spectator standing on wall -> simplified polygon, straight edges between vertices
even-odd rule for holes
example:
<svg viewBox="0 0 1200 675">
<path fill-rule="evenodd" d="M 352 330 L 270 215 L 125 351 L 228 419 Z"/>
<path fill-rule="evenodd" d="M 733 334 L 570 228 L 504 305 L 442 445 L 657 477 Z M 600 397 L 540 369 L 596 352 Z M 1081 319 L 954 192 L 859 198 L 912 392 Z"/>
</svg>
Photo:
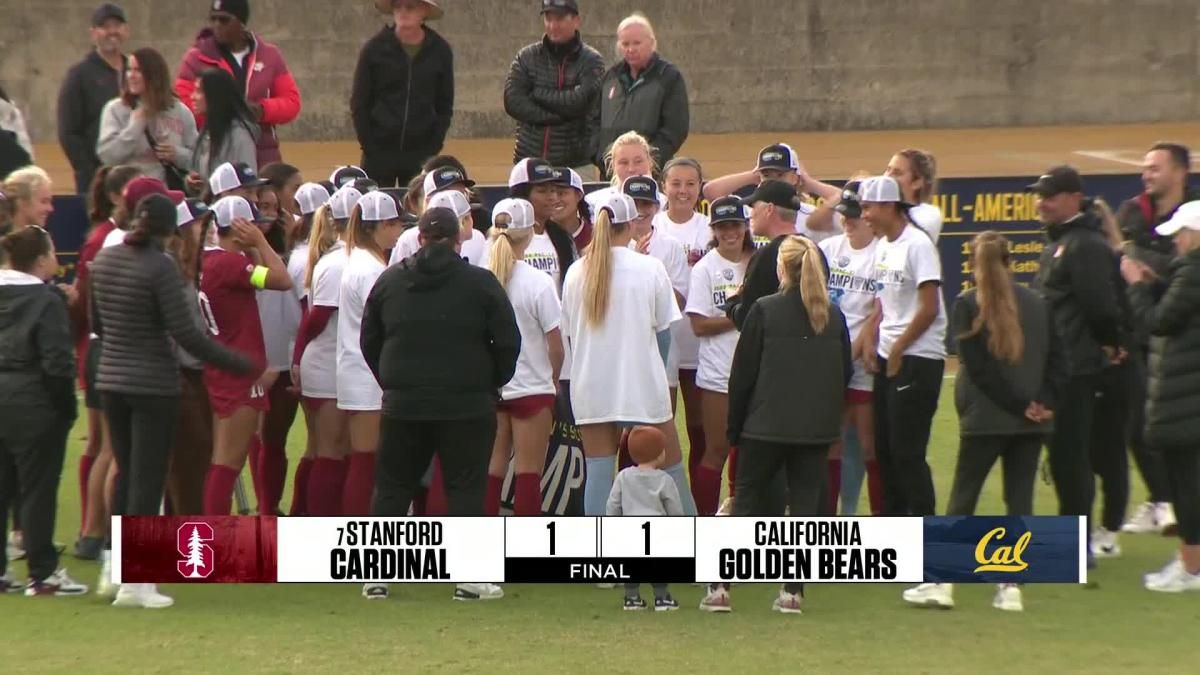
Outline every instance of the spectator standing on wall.
<svg viewBox="0 0 1200 675">
<path fill-rule="evenodd" d="M 679 150 L 688 136 L 690 123 L 687 91 L 683 76 L 676 66 L 662 58 L 657 52 L 657 42 L 653 28 L 645 16 L 636 13 L 622 20 L 617 29 L 617 49 L 622 60 L 607 71 L 602 81 L 599 105 L 594 111 L 599 117 L 597 134 L 591 146 L 593 161 L 604 170 L 604 154 L 616 138 L 629 131 L 636 131 L 649 141 L 656 166 L 664 166 Z"/>
<path fill-rule="evenodd" d="M 362 150 L 362 168 L 382 187 L 404 186 L 419 173 L 425 160 L 441 151 L 452 121 L 454 100 L 454 68 L 452 47 L 441 35 L 427 26 L 426 22 L 442 18 L 444 12 L 434 0 L 375 0 L 375 8 L 394 19 L 363 46 L 355 70 L 350 106 L 355 132 Z"/>
<path fill-rule="evenodd" d="M 212 0 L 208 27 L 201 30 L 192 46 L 184 55 L 175 86 L 179 98 L 191 107 L 193 99 L 192 94 L 203 71 L 216 67 L 230 73 L 245 93 L 250 109 L 261 128 L 257 141 L 257 166 L 283 161 L 274 127 L 288 124 L 296 119 L 301 109 L 301 94 L 278 47 L 261 39 L 245 28 L 250 16 L 249 0 Z M 204 128 L 204 118 L 197 114 L 197 126 Z"/>
<path fill-rule="evenodd" d="M 68 71 L 60 90 L 57 108 L 57 121 L 59 142 L 73 169 L 77 194 L 86 195 L 93 176 L 101 163 L 95 152 L 102 110 L 108 102 L 120 95 L 126 66 L 122 48 L 130 34 L 124 11 L 117 4 L 105 3 L 96 9 L 91 20 L 90 36 L 95 47 L 87 56 Z"/>
<path fill-rule="evenodd" d="M 530 44 L 517 53 L 504 85 L 504 104 L 506 112 L 517 122 L 514 155 L 514 164 L 525 158 L 536 157 L 546 159 L 553 165 L 574 168 L 589 178 L 595 177 L 589 145 L 597 129 L 591 125 L 597 119 L 591 114 L 597 103 L 604 70 L 603 58 L 598 51 L 584 43 L 579 32 L 582 22 L 576 0 L 542 0 L 541 12 L 545 33 L 541 41 Z"/>
</svg>

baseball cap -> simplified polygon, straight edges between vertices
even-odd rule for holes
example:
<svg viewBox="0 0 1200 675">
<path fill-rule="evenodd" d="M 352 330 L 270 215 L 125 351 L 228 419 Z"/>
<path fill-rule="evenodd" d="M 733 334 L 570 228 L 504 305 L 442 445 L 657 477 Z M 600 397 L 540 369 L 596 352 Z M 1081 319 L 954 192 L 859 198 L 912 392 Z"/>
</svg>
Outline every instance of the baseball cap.
<svg viewBox="0 0 1200 675">
<path fill-rule="evenodd" d="M 761 183 L 751 195 L 740 200 L 743 205 L 752 207 L 757 203 L 763 202 L 787 209 L 799 209 L 802 204 L 793 185 L 778 180 L 768 180 Z"/>
<path fill-rule="evenodd" d="M 259 178 L 255 169 L 243 162 L 231 163 L 227 162 L 217 167 L 209 179 L 210 188 L 213 194 L 218 196 L 229 191 L 244 187 L 258 187 L 266 184 L 270 181 Z"/>
<path fill-rule="evenodd" d="M 441 208 L 448 209 L 454 213 L 456 217 L 460 219 L 471 213 L 471 207 L 465 195 L 457 191 L 444 191 L 436 194 L 427 200 L 426 205 L 427 209 Z"/>
<path fill-rule="evenodd" d="M 417 225 L 419 233 L 433 239 L 448 240 L 457 242 L 460 234 L 459 225 L 459 220 L 451 209 L 441 208 L 432 208 L 423 213 L 419 220 Z"/>
<path fill-rule="evenodd" d="M 422 0 L 430 9 L 426 20 L 436 20 L 444 17 L 444 12 L 435 0 Z M 375 6 L 378 11 L 384 14 L 392 15 L 393 0 L 375 0 Z"/>
<path fill-rule="evenodd" d="M 243 219 L 252 223 L 262 221 L 262 217 L 254 206 L 241 196 L 228 196 L 220 199 L 213 205 L 211 210 L 215 215 L 215 221 L 218 229 L 226 229 L 232 226 L 235 219 Z"/>
<path fill-rule="evenodd" d="M 1063 165 L 1054 167 L 1038 178 L 1036 182 L 1025 187 L 1026 191 L 1035 193 L 1042 197 L 1050 197 L 1063 193 L 1082 193 L 1084 189 L 1082 178 L 1075 168 Z"/>
<path fill-rule="evenodd" d="M 766 169 L 799 172 L 799 165 L 795 151 L 790 145 L 783 143 L 777 143 L 765 147 L 760 151 L 755 171 L 761 171 Z"/>
<path fill-rule="evenodd" d="M 110 19 L 115 19 L 123 23 L 127 23 L 126 15 L 121 7 L 114 3 L 104 3 L 97 8 L 92 15 L 91 24 L 94 28 L 100 26 Z"/>
<path fill-rule="evenodd" d="M 622 192 L 637 201 L 659 202 L 659 192 L 658 185 L 654 179 L 646 176 L 631 176 L 625 180 L 622 186 Z"/>
<path fill-rule="evenodd" d="M 522 230 L 534 227 L 535 218 L 532 204 L 526 200 L 515 198 L 506 198 L 497 203 L 492 212 L 491 220 L 494 224 L 499 215 L 505 214 L 509 216 L 511 222 L 503 229 L 512 230 Z"/>
<path fill-rule="evenodd" d="M 468 188 L 473 187 L 476 183 L 468 179 L 464 173 L 455 167 L 443 166 L 427 173 L 424 179 L 423 188 L 424 193 L 427 197 L 457 184 L 461 184 Z"/>
<path fill-rule="evenodd" d="M 146 197 L 152 194 L 158 194 L 168 197 L 175 205 L 184 201 L 185 197 L 184 192 L 169 190 L 167 186 L 162 180 L 145 176 L 141 176 L 129 182 L 123 190 L 123 196 L 127 210 L 132 213 L 140 202 Z"/>
<path fill-rule="evenodd" d="M 249 0 L 212 0 L 211 5 L 211 12 L 225 12 L 234 16 L 239 19 L 243 24 L 248 23 L 250 11 Z"/>
<path fill-rule="evenodd" d="M 583 194 L 584 190 L 583 180 L 579 173 L 568 167 L 561 167 L 556 169 L 562 176 L 562 184 L 567 185 Z"/>
<path fill-rule="evenodd" d="M 839 202 L 834 205 L 833 209 L 844 217 L 854 219 L 862 217 L 862 203 L 858 196 L 858 192 L 861 186 L 861 181 L 852 181 L 847 183 L 843 186 Z"/>
<path fill-rule="evenodd" d="M 208 215 L 211 211 L 208 205 L 200 199 L 186 199 L 177 206 L 177 210 L 176 227 L 182 227 L 188 225 Z"/>
<path fill-rule="evenodd" d="M 361 212 L 360 219 L 365 222 L 378 222 L 392 220 L 400 218 L 400 210 L 395 199 L 389 195 L 380 191 L 374 191 L 365 195 L 359 200 L 357 205 Z"/>
<path fill-rule="evenodd" d="M 576 0 L 542 0 L 542 8 L 540 13 L 543 14 L 550 12 L 555 12 L 568 13 L 578 15 L 579 9 Z"/>
<path fill-rule="evenodd" d="M 296 191 L 295 198 L 300 208 L 301 215 L 308 215 L 313 213 L 330 199 L 330 194 L 324 186 L 318 183 L 305 183 Z"/>
<path fill-rule="evenodd" d="M 1163 236 L 1172 236 L 1184 229 L 1200 231 L 1200 202 L 1192 201 L 1180 205 L 1170 219 L 1155 228 L 1156 233 Z"/>
<path fill-rule="evenodd" d="M 636 204 L 632 198 L 625 194 L 613 191 L 596 209 L 597 214 L 604 209 L 610 213 L 610 222 L 617 224 L 630 222 L 638 217 Z"/>
<path fill-rule="evenodd" d="M 714 225 L 722 222 L 737 222 L 746 223 L 748 219 L 745 212 L 745 208 L 741 201 L 738 197 L 731 195 L 713 201 L 710 206 L 710 225 Z"/>
<path fill-rule="evenodd" d="M 560 181 L 564 178 L 557 169 L 550 164 L 547 160 L 539 158 L 526 158 L 517 163 L 510 173 L 508 184 L 510 188 L 526 184 L 540 184 Z"/>
<path fill-rule="evenodd" d="M 859 188 L 857 196 L 860 203 L 896 203 L 905 206 L 910 206 L 903 198 L 899 185 L 895 179 L 889 176 L 875 176 L 863 180 Z"/>
<path fill-rule="evenodd" d="M 348 220 L 354 207 L 363 196 L 361 192 L 352 186 L 348 185 L 336 191 L 330 198 L 328 203 L 330 207 L 332 217 L 336 220 Z"/>
<path fill-rule="evenodd" d="M 329 181 L 335 188 L 335 190 L 345 186 L 360 178 L 368 178 L 368 174 L 358 166 L 350 165 L 337 168 L 333 171 L 329 177 Z"/>
</svg>

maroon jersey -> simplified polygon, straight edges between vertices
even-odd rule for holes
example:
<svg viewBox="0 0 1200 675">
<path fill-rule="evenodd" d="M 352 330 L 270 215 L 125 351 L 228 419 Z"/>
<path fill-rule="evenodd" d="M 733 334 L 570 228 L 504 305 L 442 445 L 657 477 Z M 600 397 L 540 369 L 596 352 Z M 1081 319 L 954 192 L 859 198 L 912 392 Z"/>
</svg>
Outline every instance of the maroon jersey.
<svg viewBox="0 0 1200 675">
<path fill-rule="evenodd" d="M 204 251 L 199 297 L 202 315 L 210 333 L 214 339 L 229 348 L 251 356 L 261 368 L 265 366 L 266 355 L 256 298 L 256 290 L 251 283 L 251 276 L 255 268 L 253 261 L 244 255 L 215 248 Z M 205 383 L 210 392 L 239 400 L 255 398 L 252 393 L 257 377 L 238 376 L 206 365 L 205 370 Z"/>
</svg>

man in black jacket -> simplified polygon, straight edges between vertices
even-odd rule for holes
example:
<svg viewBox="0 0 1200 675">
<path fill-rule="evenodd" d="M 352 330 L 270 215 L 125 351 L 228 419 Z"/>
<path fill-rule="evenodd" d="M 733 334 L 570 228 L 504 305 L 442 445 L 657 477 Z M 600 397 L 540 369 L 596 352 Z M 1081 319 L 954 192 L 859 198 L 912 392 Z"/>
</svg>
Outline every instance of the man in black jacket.
<svg viewBox="0 0 1200 675">
<path fill-rule="evenodd" d="M 588 147 L 596 130 L 592 125 L 595 120 L 590 113 L 596 104 L 604 71 L 603 59 L 598 51 L 584 43 L 580 35 L 581 20 L 576 0 L 543 0 L 541 13 L 545 30 L 542 40 L 526 46 L 516 55 L 505 82 L 504 93 L 505 110 L 517 123 L 513 163 L 532 157 L 547 159 L 553 165 L 570 167 L 586 176 L 595 176 Z"/>
<path fill-rule="evenodd" d="M 125 71 L 125 58 L 121 49 L 130 35 L 124 11 L 116 4 L 106 3 L 95 10 L 92 18 L 90 34 L 95 47 L 84 59 L 69 70 L 60 90 L 57 108 L 57 119 L 59 142 L 74 171 L 77 194 L 86 195 L 93 176 L 101 165 L 96 153 L 96 148 L 101 114 L 104 106 L 119 95 Z"/>
<path fill-rule="evenodd" d="M 451 124 L 455 95 L 453 52 L 448 42 L 424 22 L 441 18 L 443 12 L 434 0 L 375 0 L 377 9 L 392 16 L 393 24 L 385 27 L 367 42 L 361 50 L 353 81 L 350 106 L 355 131 L 363 153 L 361 166 L 382 188 L 403 187 L 421 171 L 422 162 L 441 151 Z"/>
<path fill-rule="evenodd" d="M 1053 168 L 1026 189 L 1037 194 L 1039 215 L 1046 228 L 1048 241 L 1042 255 L 1035 284 L 1050 306 L 1051 312 L 1068 351 L 1068 382 L 1060 393 L 1055 416 L 1055 427 L 1049 443 L 1050 468 L 1059 501 L 1060 515 L 1090 515 L 1094 496 L 1094 482 L 1090 460 L 1092 423 L 1098 376 L 1106 362 L 1118 362 L 1120 339 L 1120 311 L 1114 275 L 1115 263 L 1114 253 L 1103 235 L 1099 218 L 1093 211 L 1084 209 L 1083 182 L 1077 171 L 1067 165 Z"/>
<path fill-rule="evenodd" d="M 380 446 L 376 471 L 375 516 L 405 516 L 435 453 L 441 462 L 450 516 L 482 515 L 487 471 L 496 429 L 495 409 L 500 388 L 512 378 L 521 346 L 513 308 L 502 286 L 488 270 L 469 265 L 459 254 L 459 220 L 450 209 L 434 208 L 423 214 L 418 224 L 421 250 L 381 275 L 365 303 L 361 335 L 362 354 L 384 391 Z"/>
</svg>

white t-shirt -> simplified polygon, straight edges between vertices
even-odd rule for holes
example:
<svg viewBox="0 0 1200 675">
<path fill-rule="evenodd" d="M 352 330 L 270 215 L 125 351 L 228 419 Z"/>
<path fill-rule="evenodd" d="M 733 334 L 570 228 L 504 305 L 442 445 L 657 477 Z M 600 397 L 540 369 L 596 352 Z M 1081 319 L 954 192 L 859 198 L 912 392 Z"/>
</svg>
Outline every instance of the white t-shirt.
<svg viewBox="0 0 1200 675">
<path fill-rule="evenodd" d="M 942 269 L 939 255 L 930 238 L 916 228 L 908 225 L 894 242 L 884 238 L 878 242 L 876 252 L 876 274 L 878 296 L 882 305 L 882 317 L 878 349 L 879 356 L 889 359 L 894 344 L 912 322 L 918 309 L 918 288 L 922 283 L 933 282 L 942 283 Z M 945 356 L 945 338 L 948 323 L 940 289 L 937 294 L 938 300 L 938 313 L 930 327 L 905 351 L 903 355 L 942 360 Z"/>
<path fill-rule="evenodd" d="M 685 250 L 682 243 L 662 230 L 656 228 L 652 230 L 646 253 L 659 260 L 667 271 L 673 290 L 686 302 L 690 277 Z M 680 321 L 673 324 L 671 328 L 671 342 L 666 367 L 669 386 L 673 388 L 679 386 L 680 354 L 675 343 L 675 335 L 679 330 L 678 326 L 687 322 Z M 629 244 L 629 248 L 636 251 L 638 244 L 634 241 Z"/>
<path fill-rule="evenodd" d="M 909 211 L 909 215 L 913 221 L 927 233 L 936 245 L 942 231 L 944 218 L 940 208 L 932 204 L 924 203 L 912 207 Z"/>
<path fill-rule="evenodd" d="M 552 395 L 556 393 L 556 384 L 553 379 L 553 367 L 550 360 L 545 335 L 560 326 L 561 308 L 555 284 L 550 278 L 522 261 L 517 261 L 513 268 L 506 290 L 515 313 L 516 320 L 521 336 L 521 349 L 513 377 L 502 389 L 501 398 L 507 401 L 538 395 Z"/>
<path fill-rule="evenodd" d="M 665 368 L 658 347 L 656 334 L 682 318 L 665 268 L 658 259 L 616 246 L 612 251 L 613 261 L 608 311 L 603 324 L 592 326 L 586 318 L 583 290 L 587 259 L 570 266 L 564 284 L 562 329 L 571 346 L 573 357 L 571 367 L 572 401 L 577 424 L 626 422 L 656 424 L 671 420 L 672 414 Z"/>
<path fill-rule="evenodd" d="M 289 257 L 287 267 L 289 275 L 293 282 L 293 289 L 298 299 L 303 299 L 308 294 L 304 284 L 307 270 L 309 246 L 306 242 L 296 243 Z"/>
<path fill-rule="evenodd" d="M 869 245 L 861 249 L 854 249 L 847 236 L 843 234 L 822 241 L 819 245 L 827 259 L 829 267 L 829 293 L 831 302 L 839 307 L 845 317 L 851 341 L 857 338 L 873 309 L 876 296 L 875 266 L 878 241 L 873 238 Z M 867 373 L 861 361 L 854 361 L 854 372 L 848 388 L 861 391 L 873 391 L 873 376 Z"/>
<path fill-rule="evenodd" d="M 710 251 L 696 264 L 691 273 L 691 289 L 685 310 L 687 314 L 710 318 L 725 317 L 725 312 L 719 307 L 725 303 L 728 297 L 734 295 L 742 284 L 748 262 L 730 262 L 715 249 Z M 699 353 L 696 383 L 698 388 L 719 393 L 728 393 L 728 381 L 734 354 L 740 334 L 736 329 L 718 335 L 699 337 Z"/>
<path fill-rule="evenodd" d="M 795 226 L 796 232 L 807 237 L 816 243 L 818 243 L 839 233 L 841 231 L 834 228 L 822 231 L 810 229 L 807 224 L 810 215 L 816 211 L 815 207 L 805 202 L 798 211 Z"/>
<path fill-rule="evenodd" d="M 286 372 L 290 369 L 295 341 L 302 317 L 302 313 L 299 301 L 292 291 L 281 291 L 265 289 L 256 291 L 256 302 L 262 328 L 268 372 Z"/>
<path fill-rule="evenodd" d="M 333 307 L 335 311 L 323 331 L 307 345 L 301 360 L 301 387 L 303 396 L 321 399 L 337 399 L 337 385 L 336 378 L 339 316 L 337 311 L 340 301 L 342 276 L 348 260 L 344 241 L 339 241 L 318 262 L 314 269 L 310 307 Z"/>
<path fill-rule="evenodd" d="M 395 265 L 416 253 L 420 249 L 419 236 L 419 231 L 417 227 L 412 227 L 402 233 L 392 250 L 388 265 Z M 477 230 L 473 230 L 472 239 L 461 244 L 460 255 L 474 266 L 485 266 L 484 257 L 487 246 L 487 238 Z"/>
<path fill-rule="evenodd" d="M 364 360 L 360 344 L 361 328 L 366 300 L 379 276 L 385 271 L 386 265 L 367 249 L 357 248 L 350 253 L 341 278 L 337 333 L 336 384 L 339 409 L 353 411 L 376 411 L 382 408 L 382 391 L 376 379 Z"/>
<path fill-rule="evenodd" d="M 123 243 L 126 236 L 129 232 L 115 227 L 105 238 L 102 243 L 101 248 L 102 249 L 118 245 Z"/>
<path fill-rule="evenodd" d="M 708 216 L 696 211 L 687 223 L 676 224 L 664 210 L 654 217 L 653 224 L 656 230 L 660 229 L 681 242 L 689 266 L 694 266 L 706 253 L 713 237 Z M 686 320 L 674 323 L 671 328 L 671 360 L 677 360 L 680 370 L 694 370 L 698 367 L 699 349 L 700 342 L 692 330 L 690 321 Z M 683 293 L 686 304 L 690 290 Z"/>
</svg>

